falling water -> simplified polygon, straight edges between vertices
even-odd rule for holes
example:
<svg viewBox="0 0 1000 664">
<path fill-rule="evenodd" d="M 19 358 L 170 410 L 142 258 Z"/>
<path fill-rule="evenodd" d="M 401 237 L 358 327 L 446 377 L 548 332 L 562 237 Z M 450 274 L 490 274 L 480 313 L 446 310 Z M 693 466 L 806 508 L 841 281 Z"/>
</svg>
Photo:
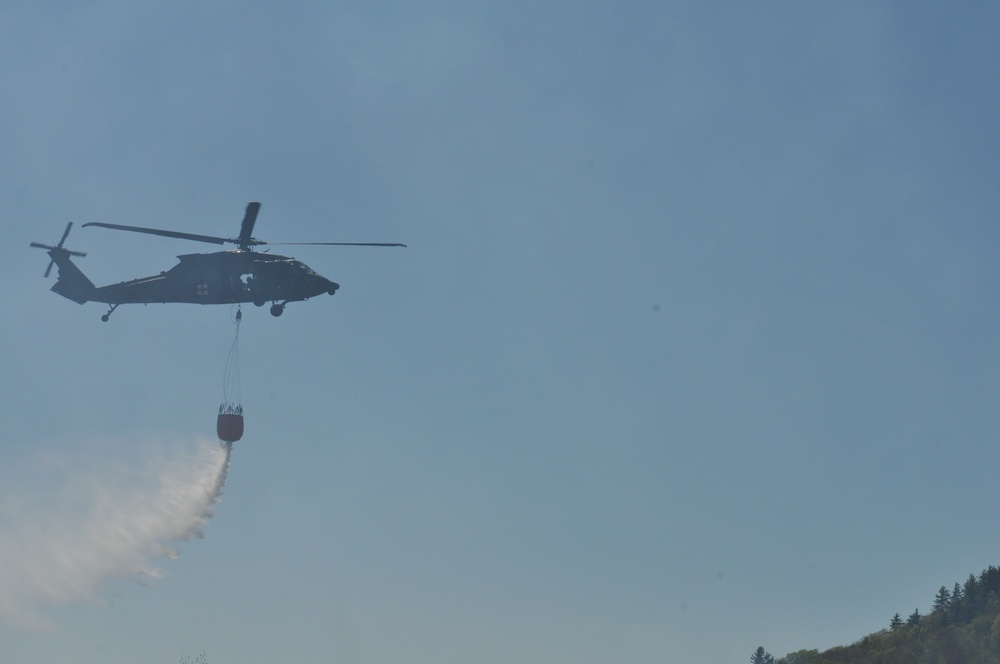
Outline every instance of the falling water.
<svg viewBox="0 0 1000 664">
<path fill-rule="evenodd" d="M 163 450 L 149 449 L 144 463 L 106 462 L 94 466 L 76 460 L 47 458 L 29 473 L 38 473 L 20 487 L 0 491 L 0 619 L 12 626 L 30 629 L 49 625 L 42 612 L 48 606 L 100 600 L 102 587 L 112 579 L 155 579 L 163 576 L 153 561 L 179 555 L 177 543 L 202 536 L 202 527 L 211 516 L 226 479 L 232 446 L 202 439 L 182 452 L 183 442 L 165 445 Z"/>
</svg>

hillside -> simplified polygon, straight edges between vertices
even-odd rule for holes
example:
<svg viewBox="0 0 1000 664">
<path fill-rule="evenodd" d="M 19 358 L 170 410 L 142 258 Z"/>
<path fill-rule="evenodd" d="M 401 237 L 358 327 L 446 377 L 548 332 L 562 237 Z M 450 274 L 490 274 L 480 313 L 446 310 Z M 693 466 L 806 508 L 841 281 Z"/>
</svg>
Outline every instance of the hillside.
<svg viewBox="0 0 1000 664">
<path fill-rule="evenodd" d="M 963 583 L 955 583 L 950 589 L 943 585 L 933 598 L 933 609 L 929 615 L 921 615 L 917 609 L 904 618 L 898 613 L 892 617 L 887 628 L 868 635 L 852 645 L 835 647 L 823 652 L 816 650 L 800 650 L 775 660 L 776 664 L 1000 664 L 1000 568 L 991 566 L 978 575 L 972 575 Z"/>
</svg>

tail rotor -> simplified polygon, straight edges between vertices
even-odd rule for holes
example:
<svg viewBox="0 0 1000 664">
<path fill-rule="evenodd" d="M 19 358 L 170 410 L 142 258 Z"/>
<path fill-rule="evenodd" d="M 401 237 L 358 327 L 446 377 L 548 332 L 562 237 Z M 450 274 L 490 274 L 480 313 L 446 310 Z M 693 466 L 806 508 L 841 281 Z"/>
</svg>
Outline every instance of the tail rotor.
<svg viewBox="0 0 1000 664">
<path fill-rule="evenodd" d="M 30 247 L 40 248 L 49 251 L 65 252 L 65 255 L 82 257 L 86 256 L 86 253 L 64 249 L 63 245 L 74 223 L 69 222 L 58 244 L 54 246 L 47 245 L 35 242 L 30 243 Z M 53 258 L 48 265 L 43 276 L 47 279 L 55 262 Z"/>
</svg>

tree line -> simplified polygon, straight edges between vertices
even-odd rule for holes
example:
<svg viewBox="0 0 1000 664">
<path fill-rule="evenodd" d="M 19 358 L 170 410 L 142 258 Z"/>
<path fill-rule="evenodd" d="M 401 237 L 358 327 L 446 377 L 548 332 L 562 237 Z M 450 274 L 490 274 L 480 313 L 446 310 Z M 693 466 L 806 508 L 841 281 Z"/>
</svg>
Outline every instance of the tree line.
<svg viewBox="0 0 1000 664">
<path fill-rule="evenodd" d="M 941 587 L 933 597 L 931 613 L 924 615 L 917 608 L 905 618 L 898 612 L 891 617 L 887 628 L 871 634 L 848 646 L 839 646 L 823 652 L 816 650 L 799 650 L 776 660 L 761 646 L 751 654 L 751 664 L 922 664 L 929 662 L 972 664 L 1000 664 L 1000 567 L 990 565 L 978 575 L 972 574 L 963 582 Z"/>
</svg>

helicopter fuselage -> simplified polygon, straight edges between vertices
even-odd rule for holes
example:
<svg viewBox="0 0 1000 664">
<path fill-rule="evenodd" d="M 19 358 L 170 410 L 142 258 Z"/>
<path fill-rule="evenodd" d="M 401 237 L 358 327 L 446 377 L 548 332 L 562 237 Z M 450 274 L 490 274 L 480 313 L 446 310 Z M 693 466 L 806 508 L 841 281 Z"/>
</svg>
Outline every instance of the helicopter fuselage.
<svg viewBox="0 0 1000 664">
<path fill-rule="evenodd" d="M 174 303 L 225 304 L 251 302 L 261 305 L 267 301 L 300 301 L 325 293 L 334 294 L 339 285 L 323 277 L 301 262 L 292 258 L 275 254 L 235 250 L 204 254 L 191 254 L 178 256 L 180 262 L 169 270 L 156 275 L 95 288 L 89 300 L 113 304 L 138 303 Z"/>
<path fill-rule="evenodd" d="M 248 302 L 261 306 L 268 301 L 274 302 L 270 313 L 278 317 L 287 302 L 300 301 L 325 293 L 334 294 L 340 286 L 323 277 L 298 260 L 276 254 L 239 250 L 179 256 L 179 263 L 169 270 L 156 275 L 99 287 L 93 285 L 70 259 L 68 250 L 54 248 L 48 252 L 59 269 L 59 278 L 51 290 L 80 304 L 91 301 L 110 304 L 113 308 L 101 319 L 106 320 L 112 311 L 120 304 L 184 303 L 207 304 L 232 304 Z"/>
</svg>

